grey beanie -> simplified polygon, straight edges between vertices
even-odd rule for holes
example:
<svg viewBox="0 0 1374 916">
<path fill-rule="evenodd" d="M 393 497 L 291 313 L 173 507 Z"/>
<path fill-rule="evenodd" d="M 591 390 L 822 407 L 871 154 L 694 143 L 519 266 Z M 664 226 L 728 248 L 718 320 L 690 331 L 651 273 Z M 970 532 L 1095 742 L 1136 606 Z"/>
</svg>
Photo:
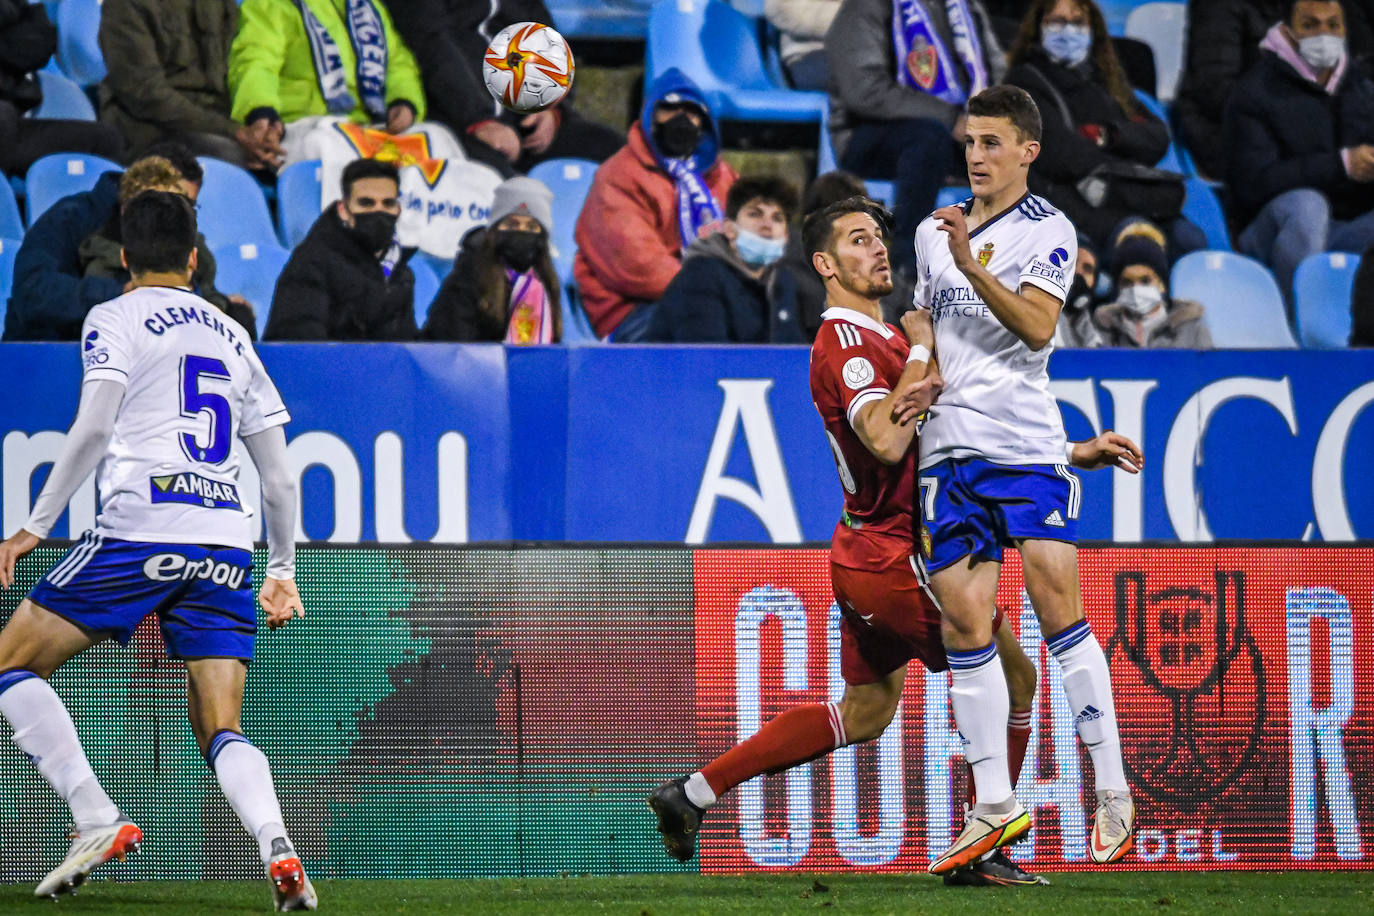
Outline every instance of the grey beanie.
<svg viewBox="0 0 1374 916">
<path fill-rule="evenodd" d="M 516 176 L 496 186 L 488 225 L 494 227 L 502 218 L 515 213 L 523 213 L 534 217 L 542 226 L 546 235 L 551 235 L 553 230 L 552 209 L 553 193 L 541 181 L 525 176 Z"/>
</svg>

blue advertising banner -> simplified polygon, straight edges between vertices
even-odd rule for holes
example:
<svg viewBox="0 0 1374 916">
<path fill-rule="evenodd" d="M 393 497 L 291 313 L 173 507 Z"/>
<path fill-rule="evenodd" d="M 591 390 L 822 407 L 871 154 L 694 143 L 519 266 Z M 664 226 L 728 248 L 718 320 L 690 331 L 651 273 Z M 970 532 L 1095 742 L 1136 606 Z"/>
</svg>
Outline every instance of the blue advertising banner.
<svg viewBox="0 0 1374 916">
<path fill-rule="evenodd" d="M 805 347 L 657 347 L 507 348 L 496 345 L 277 345 L 259 348 L 294 417 L 287 430 L 293 464 L 302 481 L 301 538 L 339 542 L 557 540 L 793 543 L 828 540 L 842 505 L 834 464 L 808 391 Z M 1143 445 L 1147 465 L 1139 477 L 1116 471 L 1085 473 L 1082 536 L 1101 541 L 1263 539 L 1333 541 L 1374 538 L 1374 409 L 1374 352 L 1064 351 L 1052 356 L 1051 377 L 1072 439 L 1113 427 Z M 5 535 L 22 525 L 74 414 L 79 380 L 76 347 L 64 344 L 6 344 L 0 347 L 0 381 L 9 396 L 0 402 L 0 514 Z M 74 535 L 94 521 L 95 493 L 90 483 L 79 491 L 53 536 Z M 255 493 L 250 467 L 243 491 Z"/>
</svg>

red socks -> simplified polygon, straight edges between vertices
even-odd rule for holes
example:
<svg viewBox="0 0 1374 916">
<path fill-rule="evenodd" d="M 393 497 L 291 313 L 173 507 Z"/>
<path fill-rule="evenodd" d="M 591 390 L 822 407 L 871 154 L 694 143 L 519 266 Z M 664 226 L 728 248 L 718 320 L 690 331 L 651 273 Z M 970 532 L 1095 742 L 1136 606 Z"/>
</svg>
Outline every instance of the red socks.
<svg viewBox="0 0 1374 916">
<path fill-rule="evenodd" d="M 832 703 L 801 706 L 787 711 L 766 723 L 755 735 L 735 746 L 701 769 L 701 773 L 717 796 L 758 775 L 783 771 L 821 756 L 848 744 L 838 706 Z M 1021 743 L 1021 751 L 1024 756 L 1025 739 Z"/>
</svg>

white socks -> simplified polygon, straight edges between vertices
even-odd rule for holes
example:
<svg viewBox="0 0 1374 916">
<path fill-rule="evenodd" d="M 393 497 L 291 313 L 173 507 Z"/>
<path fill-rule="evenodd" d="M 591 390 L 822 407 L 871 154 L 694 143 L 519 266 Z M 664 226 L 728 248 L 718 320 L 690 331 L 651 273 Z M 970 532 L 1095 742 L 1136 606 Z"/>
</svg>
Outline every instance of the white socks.
<svg viewBox="0 0 1374 916">
<path fill-rule="evenodd" d="M 0 711 L 14 729 L 12 740 L 30 759 L 53 788 L 69 805 L 78 831 L 111 824 L 119 819 L 120 812 L 97 781 L 84 752 L 67 709 L 47 681 L 27 671 L 9 670 L 0 675 Z"/>
<path fill-rule="evenodd" d="M 262 860 L 266 863 L 270 857 L 272 839 L 286 836 L 282 815 L 272 781 L 269 763 L 262 752 L 236 732 L 220 731 L 212 739 L 207 758 L 226 798 L 248 832 L 257 840 Z"/>
<path fill-rule="evenodd" d="M 697 771 L 688 777 L 683 787 L 688 801 L 697 807 L 704 810 L 716 802 L 717 796 L 702 773 Z"/>
<path fill-rule="evenodd" d="M 981 649 L 966 651 L 947 650 L 952 679 L 950 698 L 956 724 L 963 742 L 965 758 L 973 773 L 978 808 L 996 807 L 1013 797 L 1007 758 L 1007 727 L 1009 711 L 1008 686 L 993 643 Z"/>
<path fill-rule="evenodd" d="M 1047 645 L 1061 667 L 1064 690 L 1080 737 L 1088 749 L 1093 763 L 1096 789 L 1100 792 L 1110 790 L 1124 796 L 1130 793 L 1125 777 L 1108 664 L 1102 649 L 1084 619 L 1048 639 Z"/>
</svg>

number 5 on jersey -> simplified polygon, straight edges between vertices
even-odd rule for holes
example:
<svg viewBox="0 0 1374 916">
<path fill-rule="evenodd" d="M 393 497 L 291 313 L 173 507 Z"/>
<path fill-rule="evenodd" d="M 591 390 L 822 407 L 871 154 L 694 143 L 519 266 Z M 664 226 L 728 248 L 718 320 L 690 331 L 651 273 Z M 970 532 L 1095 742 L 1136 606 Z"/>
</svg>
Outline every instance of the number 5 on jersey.
<svg viewBox="0 0 1374 916">
<path fill-rule="evenodd" d="M 201 378 L 229 382 L 231 377 L 225 364 L 216 358 L 188 355 L 181 360 L 181 415 L 192 420 L 207 414 L 209 421 L 208 444 L 202 445 L 197 431 L 181 433 L 179 438 L 182 450 L 191 460 L 213 465 L 220 464 L 229 455 L 231 443 L 232 417 L 229 401 L 222 395 L 201 390 Z"/>
</svg>

